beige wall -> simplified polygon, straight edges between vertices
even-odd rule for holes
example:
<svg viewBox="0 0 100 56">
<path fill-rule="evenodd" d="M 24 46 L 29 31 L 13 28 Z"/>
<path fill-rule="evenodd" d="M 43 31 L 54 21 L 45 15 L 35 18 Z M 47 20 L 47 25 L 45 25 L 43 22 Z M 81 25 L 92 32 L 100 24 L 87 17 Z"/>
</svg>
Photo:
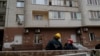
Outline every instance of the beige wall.
<svg viewBox="0 0 100 56">
<path fill-rule="evenodd" d="M 72 7 L 68 7 L 62 6 L 63 7 L 59 6 L 54 6 L 42 5 L 38 5 L 32 4 L 32 0 L 25 0 L 25 8 L 17 8 L 16 5 L 16 0 L 7 0 L 7 4 L 6 15 L 6 27 L 24 27 L 22 26 L 29 27 L 56 27 L 54 26 L 59 27 L 78 27 L 83 25 L 84 26 L 99 26 L 100 22 L 100 21 L 93 20 L 89 20 L 89 16 L 88 13 L 89 15 L 88 11 L 91 10 L 100 10 L 100 6 L 91 6 L 87 4 L 87 0 L 80 0 L 80 7 L 78 8 L 73 7 L 72 9 Z M 82 16 L 83 14 L 82 18 L 82 22 L 81 20 L 70 20 L 72 19 L 68 16 L 70 15 L 66 15 L 66 19 L 64 20 L 50 20 L 38 21 L 34 21 L 33 18 L 34 18 L 32 14 L 32 11 L 43 11 L 49 13 L 50 10 L 63 11 L 67 12 L 74 11 L 79 12 L 77 11 L 82 11 Z M 25 24 L 24 24 L 20 26 L 17 24 L 16 19 L 16 14 L 25 14 Z M 43 17 L 47 18 L 45 19 L 49 19 L 49 17 L 47 15 Z M 58 22 L 60 24 L 57 24 Z M 39 14 L 41 14 L 40 12 Z M 56 21 L 57 23 L 55 23 Z"/>
<path fill-rule="evenodd" d="M 6 17 L 6 27 L 25 27 L 23 26 L 28 27 L 55 27 L 55 25 L 58 25 L 58 27 L 74 27 L 81 26 L 81 20 L 70 20 L 72 19 L 68 16 L 70 15 L 66 15 L 66 20 L 60 20 L 62 21 L 56 20 L 57 21 L 53 20 L 45 20 L 39 21 L 33 20 L 34 16 L 31 14 L 37 14 L 32 12 L 35 11 L 38 13 L 37 11 L 43 11 L 48 13 L 46 14 L 48 14 L 50 10 L 65 11 L 65 12 L 74 11 L 78 12 L 80 10 L 78 8 L 64 7 L 65 6 L 59 7 L 61 6 L 55 6 L 41 5 L 36 5 L 32 4 L 32 0 L 25 0 L 25 8 L 17 8 L 16 5 L 16 1 L 18 0 L 7 0 L 7 8 L 6 12 L 7 10 Z M 25 23 L 22 25 L 18 25 L 16 21 L 16 14 L 24 14 L 25 16 Z M 49 19 L 48 15 L 44 14 L 42 15 L 44 15 L 44 19 Z M 62 23 L 60 24 L 56 24 L 55 22 Z M 39 14 L 43 14 L 41 13 L 39 12 Z"/>
<path fill-rule="evenodd" d="M 48 11 L 48 14 L 50 10 L 63 11 L 68 12 L 72 11 L 76 12 L 74 11 L 78 12 L 80 10 L 77 8 L 66 7 L 62 6 L 63 7 L 59 6 L 54 6 L 42 5 L 38 5 L 32 4 L 32 0 L 25 0 L 26 5 L 25 6 L 25 27 L 77 27 L 81 26 L 81 20 L 71 20 L 70 16 L 68 15 L 70 14 L 66 15 L 66 19 L 64 20 L 55 20 L 43 21 L 39 22 L 41 21 L 35 21 L 31 19 L 33 19 L 32 12 L 33 11 Z M 49 20 L 49 17 L 48 18 Z M 34 22 L 35 22 L 35 23 L 34 24 Z M 56 22 L 57 22 L 57 23 L 56 24 Z M 58 23 L 59 23 L 59 24 L 58 25 Z M 36 26 L 37 25 L 39 26 Z"/>
<path fill-rule="evenodd" d="M 83 26 L 100 26 L 100 20 L 90 20 L 89 15 L 89 11 L 91 10 L 96 11 L 100 11 L 100 6 L 97 6 L 93 5 L 95 6 L 88 5 L 87 0 L 80 0 L 82 12 L 83 16 L 82 21 Z"/>
<path fill-rule="evenodd" d="M 81 20 L 72 20 L 70 14 L 70 12 L 65 12 L 65 19 L 59 20 L 52 20 L 54 19 L 49 20 L 49 26 L 52 27 L 80 27 L 81 25 Z"/>
<path fill-rule="evenodd" d="M 19 26 L 16 21 L 16 14 L 24 14 L 24 8 L 17 8 L 16 5 L 16 1 L 18 0 L 7 0 L 7 4 L 6 15 L 6 20 L 5 27 L 22 27 L 24 25 L 21 25 Z"/>
</svg>

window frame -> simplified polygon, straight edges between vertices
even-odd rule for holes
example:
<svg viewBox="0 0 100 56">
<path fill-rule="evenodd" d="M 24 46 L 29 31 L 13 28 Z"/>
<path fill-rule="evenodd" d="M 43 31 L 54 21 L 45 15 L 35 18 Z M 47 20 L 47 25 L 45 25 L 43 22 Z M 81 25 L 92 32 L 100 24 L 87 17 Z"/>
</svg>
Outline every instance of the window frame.
<svg viewBox="0 0 100 56">
<path fill-rule="evenodd" d="M 92 5 L 96 6 L 94 5 L 100 5 L 100 1 L 98 0 L 87 0 L 87 4 L 90 5 L 94 6 Z"/>
<path fill-rule="evenodd" d="M 22 8 L 26 5 L 24 5 L 25 3 L 26 2 L 22 1 L 17 0 L 16 5 L 16 7 L 21 8 Z M 18 4 L 19 2 L 20 6 Z"/>
<path fill-rule="evenodd" d="M 82 16 L 80 12 L 71 12 L 70 15 L 71 15 L 71 19 L 74 20 L 81 20 L 82 18 Z M 80 16 L 80 18 L 78 18 L 78 13 Z"/>
<path fill-rule="evenodd" d="M 34 44 L 42 44 L 42 38 L 41 34 L 35 33 L 34 40 Z"/>
<path fill-rule="evenodd" d="M 64 0 L 51 0 L 52 5 L 55 6 L 64 6 Z"/>
<path fill-rule="evenodd" d="M 44 0 L 44 3 L 42 4 L 43 3 L 39 3 L 35 2 L 38 0 L 32 0 L 32 4 L 40 5 L 49 5 L 49 1 L 48 0 Z"/>
<path fill-rule="evenodd" d="M 51 17 L 49 17 L 49 19 L 53 19 L 53 20 L 64 20 L 65 19 L 65 12 L 64 11 L 49 11 L 49 16 L 51 16 Z M 62 13 L 63 13 L 63 16 L 62 16 Z M 62 18 L 63 17 L 63 18 Z"/>
<path fill-rule="evenodd" d="M 43 20 L 43 15 L 40 15 L 36 14 L 38 15 L 34 15 L 34 20 Z M 37 16 L 37 17 L 36 18 L 36 16 Z"/>
<path fill-rule="evenodd" d="M 88 17 L 92 20 L 100 20 L 100 11 L 89 11 L 90 17 Z"/>
<path fill-rule="evenodd" d="M 92 31 L 90 34 L 89 32 L 89 37 L 90 41 L 94 41 L 95 39 L 95 35 Z M 94 35 L 91 35 L 92 34 Z"/>
<path fill-rule="evenodd" d="M 21 20 L 24 21 L 24 16 L 24 14 L 16 14 L 16 22 L 19 22 Z M 20 16 L 18 15 L 23 16 L 23 18 L 21 19 L 18 17 Z"/>
<path fill-rule="evenodd" d="M 14 44 L 19 45 L 23 43 L 23 36 L 21 35 L 14 35 L 14 42 L 13 40 Z M 18 40 L 19 38 L 20 36 L 20 40 Z M 17 38 L 17 42 L 16 40 Z M 19 41 L 21 42 L 18 42 Z"/>
</svg>

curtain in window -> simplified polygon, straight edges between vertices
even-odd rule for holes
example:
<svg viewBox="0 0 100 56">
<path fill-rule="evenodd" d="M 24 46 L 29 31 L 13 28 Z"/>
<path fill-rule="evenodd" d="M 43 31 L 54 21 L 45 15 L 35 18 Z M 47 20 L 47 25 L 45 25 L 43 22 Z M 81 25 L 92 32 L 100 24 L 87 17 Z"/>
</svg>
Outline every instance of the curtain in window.
<svg viewBox="0 0 100 56">
<path fill-rule="evenodd" d="M 52 5 L 64 5 L 64 0 L 52 0 Z"/>
<path fill-rule="evenodd" d="M 24 7 L 24 2 L 17 2 L 17 7 Z"/>
<path fill-rule="evenodd" d="M 81 13 L 77 13 L 77 19 L 81 19 Z"/>
<path fill-rule="evenodd" d="M 24 21 L 24 15 L 17 15 L 17 21 L 22 21 L 20 22 Z"/>
</svg>

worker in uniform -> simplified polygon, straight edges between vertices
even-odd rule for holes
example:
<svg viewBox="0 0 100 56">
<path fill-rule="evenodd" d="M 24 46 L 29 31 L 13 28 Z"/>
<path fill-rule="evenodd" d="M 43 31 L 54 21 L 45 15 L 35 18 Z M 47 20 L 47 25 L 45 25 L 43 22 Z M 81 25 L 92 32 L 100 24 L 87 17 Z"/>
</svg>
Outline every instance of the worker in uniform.
<svg viewBox="0 0 100 56">
<path fill-rule="evenodd" d="M 69 39 L 68 39 L 66 44 L 65 42 L 64 49 L 67 50 L 77 50 L 79 48 L 76 48 L 73 44 L 73 40 L 71 39 Z"/>
<path fill-rule="evenodd" d="M 60 41 L 58 40 L 61 38 L 61 34 L 60 33 L 56 33 L 53 38 L 53 39 L 49 41 L 46 47 L 46 50 L 62 50 L 62 45 Z"/>
</svg>

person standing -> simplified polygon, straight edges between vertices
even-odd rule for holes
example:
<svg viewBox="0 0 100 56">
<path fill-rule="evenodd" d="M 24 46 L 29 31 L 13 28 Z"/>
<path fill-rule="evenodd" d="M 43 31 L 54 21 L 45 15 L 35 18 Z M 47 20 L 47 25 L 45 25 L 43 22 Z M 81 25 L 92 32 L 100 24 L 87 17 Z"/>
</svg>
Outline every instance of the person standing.
<svg viewBox="0 0 100 56">
<path fill-rule="evenodd" d="M 58 40 L 61 38 L 61 34 L 60 33 L 56 33 L 54 36 L 54 38 L 50 41 L 48 43 L 46 47 L 46 50 L 62 50 L 62 45 L 60 41 Z"/>
<path fill-rule="evenodd" d="M 73 40 L 72 39 L 68 39 L 67 42 L 66 44 L 65 42 L 64 49 L 65 50 L 77 50 L 79 48 L 76 48 L 73 44 Z"/>
</svg>

